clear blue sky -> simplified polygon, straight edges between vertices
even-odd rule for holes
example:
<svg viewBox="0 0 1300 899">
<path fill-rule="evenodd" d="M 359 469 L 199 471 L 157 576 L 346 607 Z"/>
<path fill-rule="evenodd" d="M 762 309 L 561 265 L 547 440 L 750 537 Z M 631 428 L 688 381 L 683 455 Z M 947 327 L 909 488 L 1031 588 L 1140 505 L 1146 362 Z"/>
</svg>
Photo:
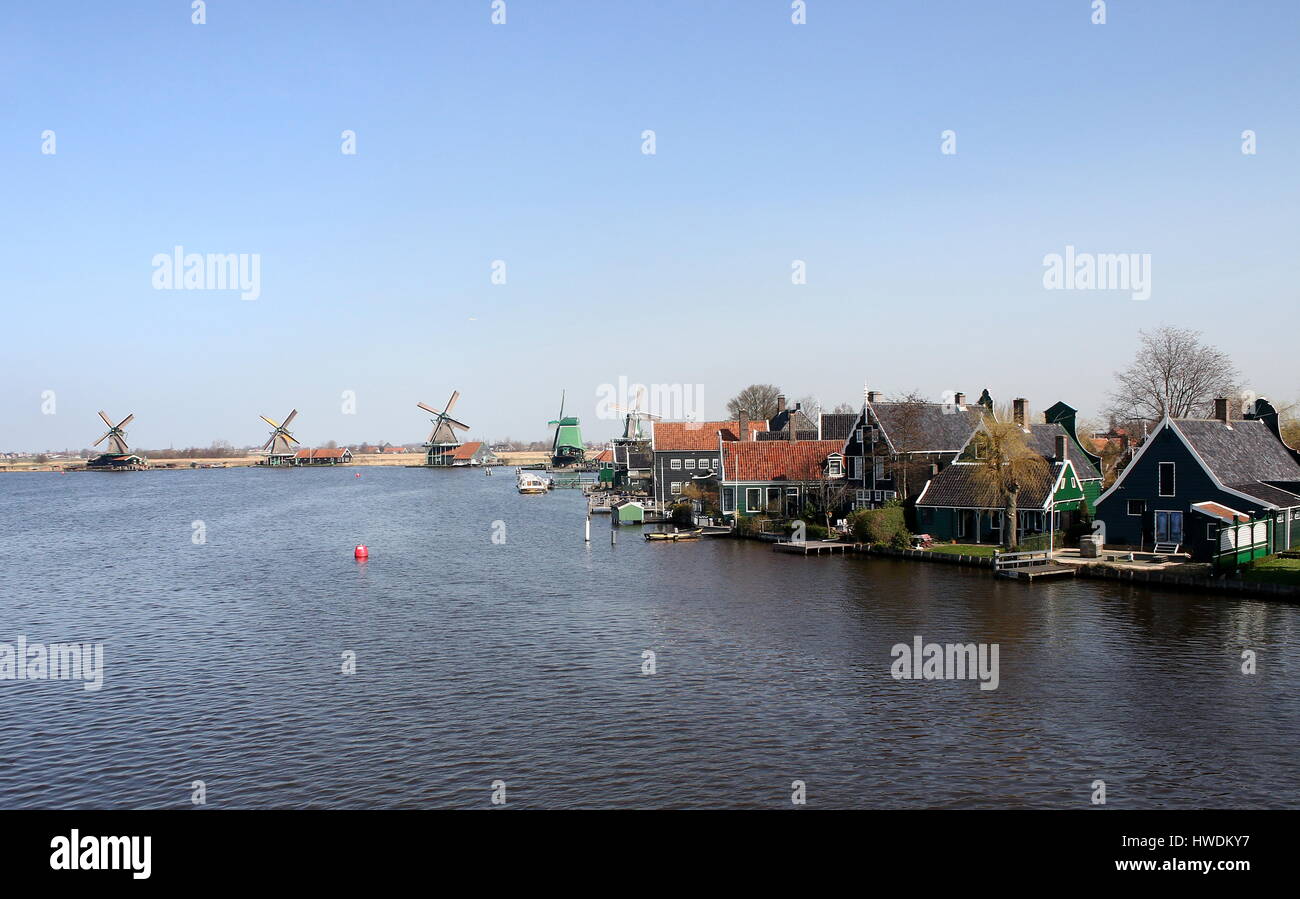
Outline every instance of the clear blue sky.
<svg viewBox="0 0 1300 899">
<path fill-rule="evenodd" d="M 1300 4 L 1286 0 L 1111 0 L 1105 26 L 1090 24 L 1090 0 L 808 1 L 808 25 L 792 26 L 788 0 L 508 0 L 508 25 L 491 25 L 489 2 L 208 2 L 207 25 L 191 25 L 188 1 L 7 4 L 0 16 L 3 320 L 0 449 L 82 447 L 101 434 L 95 410 L 137 415 L 131 443 L 149 447 L 263 440 L 258 413 L 278 417 L 296 405 L 304 443 L 423 440 L 429 428 L 416 400 L 439 406 L 454 387 L 473 436 L 543 439 L 564 388 L 592 437 L 611 434 L 615 423 L 594 420 L 597 385 L 618 382 L 702 384 L 709 416 L 745 383 L 765 380 L 830 403 L 860 400 L 864 380 L 885 391 L 990 390 L 999 401 L 1026 394 L 1038 410 L 1060 398 L 1095 413 L 1142 328 L 1170 322 L 1197 328 L 1236 358 L 1252 389 L 1278 399 L 1300 394 L 1296 357 L 1300 183 Z M 1153 297 L 1144 303 L 1123 292 L 1044 291 L 1042 257 L 1070 244 L 1082 251 L 1152 253 Z M 191 252 L 261 254 L 261 298 L 248 303 L 228 291 L 153 291 L 151 258 L 179 244 Z M 1258 132 L 1258 155 L 1240 153 L 1242 130 Z M 793 259 L 807 260 L 808 284 L 790 284 Z M 957 131 L 957 155 L 940 154 L 940 132 Z M 507 261 L 508 284 L 489 283 L 493 259 Z M 357 156 L 340 153 L 342 130 L 357 132 Z M 640 153 L 643 129 L 657 131 L 657 155 Z M 57 415 L 41 415 L 41 391 L 56 391 Z M 341 415 L 342 391 L 356 391 L 357 415 Z M 57 155 L 40 154 L 45 129 L 57 132 Z"/>
</svg>

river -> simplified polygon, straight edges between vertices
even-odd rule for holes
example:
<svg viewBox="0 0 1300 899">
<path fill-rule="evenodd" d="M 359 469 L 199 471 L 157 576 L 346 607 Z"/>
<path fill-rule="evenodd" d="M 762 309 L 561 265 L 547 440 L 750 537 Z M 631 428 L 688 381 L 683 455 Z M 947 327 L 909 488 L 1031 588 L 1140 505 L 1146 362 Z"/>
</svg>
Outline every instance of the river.
<svg viewBox="0 0 1300 899">
<path fill-rule="evenodd" d="M 495 782 L 511 807 L 790 807 L 794 781 L 802 781 L 809 807 L 1084 808 L 1104 780 L 1107 806 L 1121 808 L 1300 807 L 1300 609 L 1282 603 L 1155 591 L 1087 580 L 1021 584 L 962 567 L 877 559 L 786 556 L 757 543 L 717 539 L 677 544 L 648 544 L 630 527 L 611 545 L 606 517 L 593 519 L 591 544 L 583 543 L 583 500 L 575 490 L 520 497 L 511 472 L 341 467 L 321 470 L 222 470 L 0 475 L 0 643 L 103 643 L 102 687 L 89 691 L 77 680 L 0 679 L 0 808 L 188 808 L 198 786 L 208 807 L 489 807 Z M 998 644 L 998 689 L 982 690 L 976 680 L 901 680 L 891 677 L 891 647 L 932 642 Z M 1257 673 L 1241 673 L 1243 650 L 1257 653 Z M 371 548 L 368 562 L 352 558 L 358 542 Z"/>
</svg>

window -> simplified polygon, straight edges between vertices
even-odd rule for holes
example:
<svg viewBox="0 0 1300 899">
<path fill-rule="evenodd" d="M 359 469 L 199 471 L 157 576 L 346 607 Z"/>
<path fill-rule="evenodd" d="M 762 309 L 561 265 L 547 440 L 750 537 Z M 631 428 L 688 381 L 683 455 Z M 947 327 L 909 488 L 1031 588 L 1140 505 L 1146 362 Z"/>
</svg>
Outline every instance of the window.
<svg viewBox="0 0 1300 899">
<path fill-rule="evenodd" d="M 1216 536 L 1216 527 L 1215 523 L 1211 522 L 1207 523 L 1206 536 L 1207 540 L 1213 541 Z"/>
<path fill-rule="evenodd" d="M 827 472 L 829 477 L 839 477 L 843 475 L 842 460 L 838 455 L 833 455 L 827 459 Z"/>
<path fill-rule="evenodd" d="M 681 482 L 671 482 L 670 486 L 670 490 L 673 495 L 679 495 L 681 492 Z"/>
<path fill-rule="evenodd" d="M 863 442 L 863 428 L 857 428 L 855 436 L 856 442 L 861 446 Z"/>
<path fill-rule="evenodd" d="M 695 459 L 686 459 L 684 462 L 684 467 L 687 469 L 695 469 Z"/>
<path fill-rule="evenodd" d="M 850 478 L 856 480 L 859 476 L 859 458 L 855 456 L 849 458 Z"/>
<path fill-rule="evenodd" d="M 725 487 L 722 492 L 723 512 L 731 512 L 735 510 L 735 488 L 731 487 Z"/>
<path fill-rule="evenodd" d="M 782 491 L 780 487 L 769 487 L 767 490 L 767 501 L 769 510 L 779 511 L 781 507 L 781 501 Z"/>
<path fill-rule="evenodd" d="M 1144 514 L 1146 510 L 1146 504 L 1144 500 L 1129 500 L 1127 504 L 1127 514 L 1130 516 L 1140 516 Z"/>
<path fill-rule="evenodd" d="M 680 470 L 682 466 L 680 459 L 675 458 L 670 461 L 670 468 L 673 470 Z"/>
<path fill-rule="evenodd" d="M 763 492 L 761 488 L 746 488 L 746 507 L 749 512 L 763 512 L 763 502 L 762 498 Z"/>
<path fill-rule="evenodd" d="M 883 480 L 885 476 L 884 471 L 884 462 L 880 458 L 873 461 L 873 478 L 876 480 Z"/>
<path fill-rule="evenodd" d="M 1175 496 L 1175 463 L 1169 462 L 1161 462 L 1159 465 L 1159 495 L 1163 497 L 1170 497 Z"/>
</svg>

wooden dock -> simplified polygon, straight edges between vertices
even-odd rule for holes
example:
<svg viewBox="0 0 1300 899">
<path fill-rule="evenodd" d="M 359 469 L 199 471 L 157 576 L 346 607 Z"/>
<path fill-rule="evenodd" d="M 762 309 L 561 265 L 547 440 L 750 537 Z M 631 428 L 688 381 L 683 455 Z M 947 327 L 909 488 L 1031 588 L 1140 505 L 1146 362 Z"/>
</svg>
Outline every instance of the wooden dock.
<svg viewBox="0 0 1300 899">
<path fill-rule="evenodd" d="M 1074 577 L 1078 571 L 1075 566 L 1054 564 L 1050 565 L 1039 565 L 1000 570 L 997 571 L 998 576 L 1012 578 L 1032 582 L 1036 580 L 1055 577 Z"/>
<path fill-rule="evenodd" d="M 840 553 L 844 554 L 856 548 L 858 544 L 836 541 L 811 540 L 803 542 L 777 542 L 773 544 L 774 551 L 786 553 L 799 554 L 804 556 Z"/>
</svg>

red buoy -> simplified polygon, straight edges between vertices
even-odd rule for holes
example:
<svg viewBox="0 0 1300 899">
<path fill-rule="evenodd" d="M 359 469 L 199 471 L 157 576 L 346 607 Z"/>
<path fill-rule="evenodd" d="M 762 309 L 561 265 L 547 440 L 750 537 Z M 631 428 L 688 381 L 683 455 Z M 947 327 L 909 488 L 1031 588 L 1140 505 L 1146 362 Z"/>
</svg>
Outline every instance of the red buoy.
<svg viewBox="0 0 1300 899">
<path fill-rule="evenodd" d="M 358 544 L 354 551 L 355 558 L 361 560 L 368 559 L 368 548 L 363 544 Z"/>
</svg>

